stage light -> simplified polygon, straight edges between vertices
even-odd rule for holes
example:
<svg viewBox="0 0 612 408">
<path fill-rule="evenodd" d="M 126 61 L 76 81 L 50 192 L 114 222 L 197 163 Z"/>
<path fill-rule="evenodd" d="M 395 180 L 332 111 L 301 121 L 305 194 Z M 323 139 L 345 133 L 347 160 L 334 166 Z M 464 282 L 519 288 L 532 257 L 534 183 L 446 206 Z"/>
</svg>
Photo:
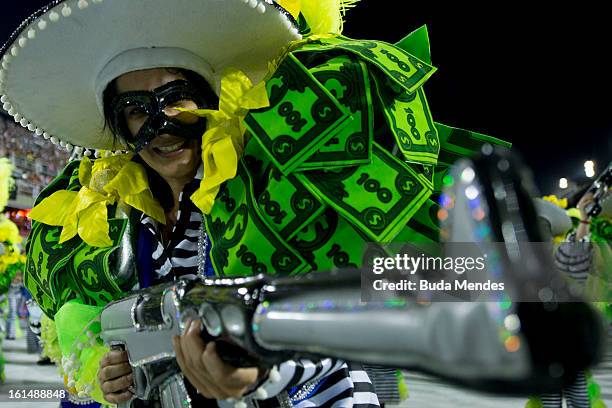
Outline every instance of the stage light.
<svg viewBox="0 0 612 408">
<path fill-rule="evenodd" d="M 561 178 L 559 181 L 559 186 L 561 189 L 565 189 L 568 188 L 568 180 L 565 178 Z"/>
<path fill-rule="evenodd" d="M 589 160 L 584 163 L 584 165 L 585 173 L 587 177 L 591 178 L 595 176 L 595 165 L 593 161 L 591 160 Z"/>
</svg>

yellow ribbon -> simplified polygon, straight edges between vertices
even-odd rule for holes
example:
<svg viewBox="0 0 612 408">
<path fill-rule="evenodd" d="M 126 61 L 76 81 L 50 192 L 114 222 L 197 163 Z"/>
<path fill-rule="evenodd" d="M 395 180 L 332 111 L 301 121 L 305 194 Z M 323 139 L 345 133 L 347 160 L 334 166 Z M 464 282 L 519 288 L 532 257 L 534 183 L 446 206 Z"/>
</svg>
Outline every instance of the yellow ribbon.
<svg viewBox="0 0 612 408">
<path fill-rule="evenodd" d="M 241 71 L 234 69 L 227 69 L 221 80 L 221 90 L 219 100 L 219 110 L 175 108 L 180 111 L 189 112 L 207 119 L 207 129 L 202 138 L 202 159 L 204 167 L 204 175 L 199 188 L 190 198 L 204 214 L 209 214 L 222 183 L 235 177 L 239 158 L 243 151 L 245 130 L 242 121 L 250 109 L 255 109 L 269 106 L 268 96 L 263 81 L 253 86 L 249 78 Z"/>
<path fill-rule="evenodd" d="M 92 163 L 86 156 L 81 162 L 79 168 L 79 180 L 82 186 L 78 192 L 62 190 L 55 192 L 35 206 L 29 214 L 32 219 L 48 225 L 63 226 L 59 243 L 63 243 L 78 234 L 84 242 L 92 246 L 103 247 L 113 245 L 109 233 L 107 206 L 119 201 L 137 209 L 161 223 L 165 223 L 165 215 L 163 209 L 153 196 L 149 187 L 145 169 L 139 164 L 131 161 L 132 154 L 101 158 Z"/>
</svg>

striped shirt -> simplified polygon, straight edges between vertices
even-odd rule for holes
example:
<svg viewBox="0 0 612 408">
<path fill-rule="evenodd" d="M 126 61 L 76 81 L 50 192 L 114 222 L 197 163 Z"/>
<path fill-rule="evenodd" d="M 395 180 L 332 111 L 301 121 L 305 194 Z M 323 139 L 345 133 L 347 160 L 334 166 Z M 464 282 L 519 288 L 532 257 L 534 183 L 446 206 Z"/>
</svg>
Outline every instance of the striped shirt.
<svg viewBox="0 0 612 408">
<path fill-rule="evenodd" d="M 161 230 L 155 220 L 143 214 L 141 222 L 149 231 L 154 238 L 152 261 L 154 273 L 157 281 L 166 281 L 172 278 L 188 276 L 198 276 L 198 244 L 202 222 L 202 214 L 188 197 L 198 188 L 203 172 L 204 167 L 200 166 L 194 180 L 185 186 L 179 197 L 179 209 L 177 215 L 177 221 L 172 230 L 170 242 L 163 243 Z"/>
<path fill-rule="evenodd" d="M 381 407 L 370 378 L 362 366 L 330 358 L 325 358 L 318 361 L 304 359 L 287 361 L 279 365 L 280 381 L 272 382 L 268 377 L 258 386 L 257 395 L 266 395 L 267 400 L 257 401 L 254 392 L 245 397 L 250 407 L 347 407 L 364 408 Z M 156 221 L 147 216 L 141 217 L 141 222 L 151 233 L 154 238 L 153 243 L 152 263 L 156 280 L 160 282 L 185 276 L 198 276 L 198 242 L 201 233 L 202 215 L 189 198 L 197 188 L 202 177 L 203 169 L 201 165 L 194 180 L 185 187 L 179 197 L 179 209 L 169 242 L 164 244 L 159 226 Z M 219 402 L 220 407 L 234 407 L 231 403 Z M 214 273 L 211 268 L 204 268 L 207 275 Z"/>
</svg>

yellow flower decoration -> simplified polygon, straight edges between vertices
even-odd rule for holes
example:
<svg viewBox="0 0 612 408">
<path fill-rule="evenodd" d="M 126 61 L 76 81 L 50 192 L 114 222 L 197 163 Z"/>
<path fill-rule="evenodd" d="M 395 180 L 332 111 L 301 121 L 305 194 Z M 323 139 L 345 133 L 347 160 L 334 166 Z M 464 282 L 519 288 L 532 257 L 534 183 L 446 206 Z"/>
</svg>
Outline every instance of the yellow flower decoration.
<svg viewBox="0 0 612 408">
<path fill-rule="evenodd" d="M 568 205 L 568 203 L 567 198 L 560 199 L 554 195 L 550 195 L 542 197 L 543 200 L 550 202 L 556 205 L 561 208 L 566 209 Z"/>
<path fill-rule="evenodd" d="M 122 202 L 146 214 L 161 223 L 165 223 L 165 217 L 163 209 L 153 196 L 149 187 L 146 172 L 142 165 L 131 161 L 132 154 L 128 154 L 101 158 L 93 162 L 86 157 L 81 162 L 79 168 L 79 180 L 82 186 L 78 192 L 61 190 L 54 193 L 40 202 L 29 214 L 32 219 L 48 225 L 63 226 L 59 242 L 63 243 L 78 234 L 84 242 L 92 246 L 103 247 L 112 245 L 109 233 L 107 206 L 118 202 Z"/>
<path fill-rule="evenodd" d="M 16 224 L 2 215 L 0 215 L 0 243 L 4 242 L 8 242 L 12 244 L 17 244 L 21 242 L 22 238 L 19 233 L 19 230 Z"/>
<path fill-rule="evenodd" d="M 204 175 L 199 188 L 191 197 L 196 206 L 206 214 L 210 213 L 216 196 L 222 183 L 229 179 L 235 177 L 239 158 L 243 151 L 245 128 L 242 121 L 250 109 L 255 109 L 270 106 L 264 82 L 257 83 L 254 87 L 249 78 L 241 71 L 234 69 L 226 69 L 221 81 L 221 91 L 219 101 L 219 110 L 175 108 L 178 110 L 192 113 L 198 116 L 207 118 L 207 129 L 202 138 L 202 159 L 204 167 Z"/>
<path fill-rule="evenodd" d="M 9 198 L 9 190 L 12 183 L 14 182 L 11 177 L 12 173 L 13 167 L 11 163 L 8 158 L 0 158 L 0 210 L 3 210 L 7 203 Z"/>
</svg>

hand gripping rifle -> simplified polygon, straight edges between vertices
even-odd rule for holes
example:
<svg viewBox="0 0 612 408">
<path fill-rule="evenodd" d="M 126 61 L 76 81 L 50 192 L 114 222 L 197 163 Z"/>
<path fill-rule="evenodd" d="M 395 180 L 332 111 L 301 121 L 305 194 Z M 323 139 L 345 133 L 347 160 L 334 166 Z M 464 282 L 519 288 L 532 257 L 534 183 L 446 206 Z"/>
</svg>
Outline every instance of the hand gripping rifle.
<svg viewBox="0 0 612 408">
<path fill-rule="evenodd" d="M 220 357 L 232 365 L 270 367 L 291 359 L 333 357 L 350 361 L 423 371 L 469 387 L 496 392 L 520 394 L 558 389 L 573 376 L 596 360 L 601 349 L 602 328 L 598 317 L 588 305 L 578 299 L 571 303 L 559 303 L 555 308 L 545 307 L 540 303 L 514 303 L 510 308 L 491 302 L 440 302 L 422 303 L 409 300 L 362 303 L 361 272 L 345 270 L 280 278 L 265 275 L 229 279 L 183 280 L 146 289 L 107 305 L 102 314 L 102 337 L 109 346 L 125 348 L 134 371 L 135 397 L 125 406 L 136 406 L 136 400 L 158 400 L 164 408 L 188 407 L 190 402 L 172 347 L 172 336 L 182 334 L 187 320 L 199 318 L 204 328 L 202 335 L 205 341 L 215 340 Z M 477 185 L 483 198 L 487 200 L 490 218 L 486 219 L 493 232 L 492 240 L 499 242 L 512 241 L 511 232 L 517 240 L 538 241 L 537 220 L 531 199 L 525 192 L 524 177 L 506 163 L 521 167 L 510 157 L 495 152 L 475 162 L 464 161 L 455 168 L 455 193 L 458 198 L 467 184 L 461 180 L 461 173 L 470 167 L 469 185 Z M 531 259 L 531 266 L 550 274 L 556 273 L 549 256 L 527 252 L 519 256 L 504 256 L 502 268 L 509 286 L 520 287 L 525 259 Z M 450 239 L 461 242 L 473 240 L 471 217 L 461 217 L 468 204 L 457 198 L 454 213 L 445 230 Z M 508 348 L 500 334 L 506 327 L 510 315 L 520 346 Z M 499 229 L 495 222 L 506 227 Z"/>
</svg>

